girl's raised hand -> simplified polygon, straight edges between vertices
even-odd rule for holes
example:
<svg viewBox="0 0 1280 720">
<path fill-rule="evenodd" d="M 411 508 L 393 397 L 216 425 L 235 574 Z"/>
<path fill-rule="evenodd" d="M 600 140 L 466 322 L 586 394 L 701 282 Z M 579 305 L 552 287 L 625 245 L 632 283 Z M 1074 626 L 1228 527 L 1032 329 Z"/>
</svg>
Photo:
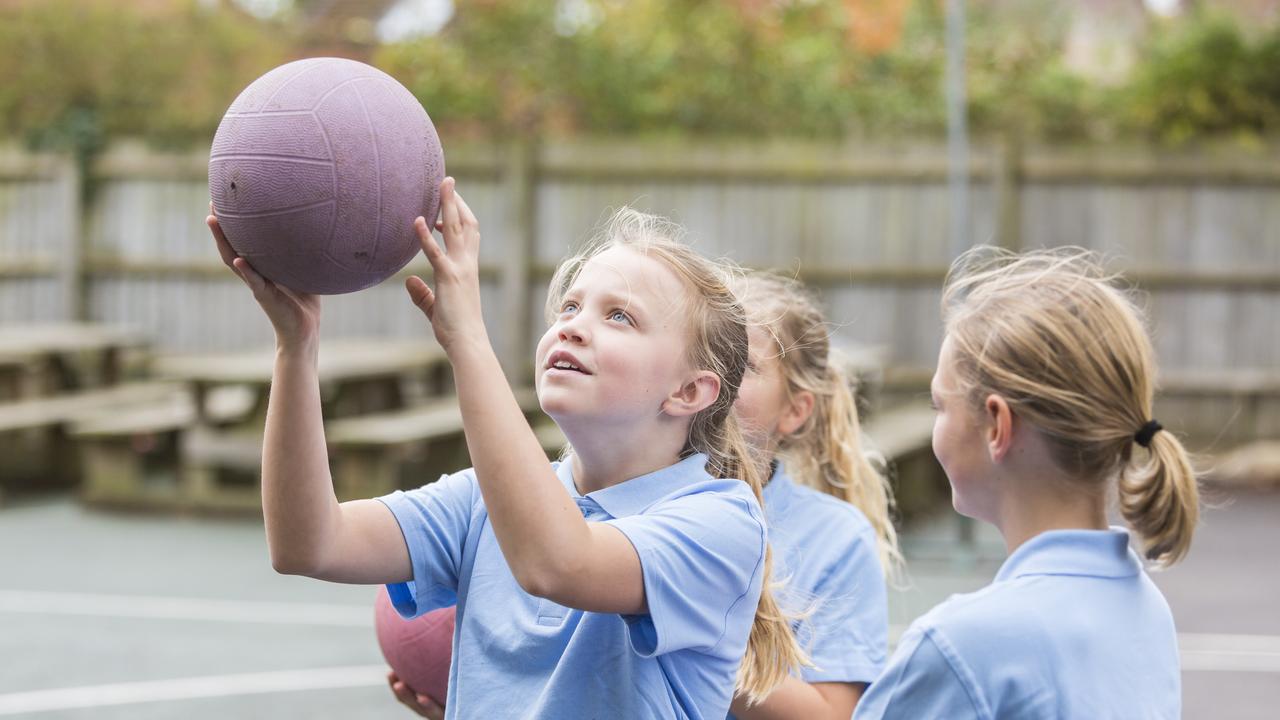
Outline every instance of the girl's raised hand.
<svg viewBox="0 0 1280 720">
<path fill-rule="evenodd" d="M 481 312 L 478 261 L 480 234 L 478 221 L 461 196 L 455 192 L 455 180 L 449 176 L 441 184 L 441 218 L 434 226 L 444 236 L 444 250 L 436 241 L 424 217 L 416 218 L 414 225 L 424 252 L 432 266 L 435 283 L 434 291 L 420 277 L 412 276 L 406 282 L 406 288 L 412 301 L 427 317 L 431 323 L 436 339 L 447 352 L 457 343 L 471 340 L 488 342 Z"/>
<path fill-rule="evenodd" d="M 260 276 L 246 260 L 238 255 L 229 243 L 213 213 L 213 206 L 210 202 L 210 214 L 206 219 L 223 262 L 250 288 L 255 299 L 263 309 L 275 329 L 278 344 L 283 346 L 310 343 L 319 336 L 320 297 L 316 295 L 297 292 L 276 284 Z"/>
</svg>

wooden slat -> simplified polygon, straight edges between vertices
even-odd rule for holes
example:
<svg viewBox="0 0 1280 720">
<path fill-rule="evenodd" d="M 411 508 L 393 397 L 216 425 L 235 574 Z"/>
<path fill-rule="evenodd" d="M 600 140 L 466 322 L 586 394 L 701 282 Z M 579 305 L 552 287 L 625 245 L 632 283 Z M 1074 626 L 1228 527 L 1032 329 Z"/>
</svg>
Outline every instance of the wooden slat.
<svg viewBox="0 0 1280 720">
<path fill-rule="evenodd" d="M 925 402 L 916 402 L 890 409 L 875 415 L 863 428 L 865 434 L 870 440 L 870 447 L 883 454 L 887 460 L 893 461 L 930 446 L 935 415 L 933 409 Z"/>
<path fill-rule="evenodd" d="M 84 420 L 90 420 L 102 412 L 117 412 L 132 405 L 162 401 L 182 391 L 171 383 L 147 383 L 126 384 L 103 389 L 44 398 L 0 404 L 0 432 L 47 427 Z"/>
</svg>

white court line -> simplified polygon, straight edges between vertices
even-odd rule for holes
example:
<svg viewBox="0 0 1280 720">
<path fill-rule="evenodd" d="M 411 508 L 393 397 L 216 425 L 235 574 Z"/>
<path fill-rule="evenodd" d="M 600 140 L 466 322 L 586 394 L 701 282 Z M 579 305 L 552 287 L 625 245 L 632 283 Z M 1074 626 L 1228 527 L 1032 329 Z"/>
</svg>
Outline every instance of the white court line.
<svg viewBox="0 0 1280 720">
<path fill-rule="evenodd" d="M 14 693 L 0 695 L 0 716 L 165 701 L 175 701 L 268 693 L 378 686 L 386 684 L 386 667 L 366 665 L 232 675 L 212 676 L 64 688 Z"/>
<path fill-rule="evenodd" d="M 369 608 L 346 605 L 214 600 L 191 598 L 0 590 L 0 613 L 51 614 L 254 623 L 372 628 L 372 601 Z M 385 667 L 373 665 L 199 677 L 0 694 L 0 715 L 141 703 L 307 690 L 377 686 L 385 682 Z M 1180 633 L 1179 642 L 1183 671 L 1256 672 L 1280 673 L 1280 636 L 1194 633 Z M 890 630 L 895 642 L 906 628 L 895 625 Z"/>
<path fill-rule="evenodd" d="M 1187 671 L 1270 672 L 1280 673 L 1280 636 L 1179 633 L 1179 642 L 1182 670 Z"/>
<path fill-rule="evenodd" d="M 373 598 L 364 606 L 224 600 L 176 597 L 0 590 L 0 613 L 18 613 L 183 620 L 353 627 L 373 627 Z"/>
</svg>

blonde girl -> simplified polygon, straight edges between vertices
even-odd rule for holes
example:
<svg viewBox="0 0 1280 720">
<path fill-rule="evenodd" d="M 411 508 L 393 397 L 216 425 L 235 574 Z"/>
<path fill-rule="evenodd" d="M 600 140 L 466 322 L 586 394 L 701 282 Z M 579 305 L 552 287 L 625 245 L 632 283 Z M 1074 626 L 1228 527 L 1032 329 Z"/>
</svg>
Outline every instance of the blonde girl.
<svg viewBox="0 0 1280 720">
<path fill-rule="evenodd" d="M 739 282 L 739 292 L 749 316 L 750 364 L 735 408 L 754 445 L 760 448 L 768 481 L 763 492 L 777 576 L 786 580 L 779 592 L 781 603 L 804 617 L 793 626 L 812 663 L 755 706 L 740 698 L 731 710 L 738 718 L 838 718 L 848 720 L 865 686 L 879 674 L 886 660 L 888 620 L 885 576 L 900 565 L 896 535 L 890 516 L 891 494 L 885 478 L 862 451 L 857 406 L 841 358 L 831 350 L 828 324 L 817 301 L 799 282 L 774 273 L 751 273 Z"/>
<path fill-rule="evenodd" d="M 414 277 L 405 286 L 451 360 L 473 467 L 407 493 L 338 504 L 327 465 L 316 372 L 320 300 L 268 283 L 230 249 L 212 216 L 208 219 L 226 263 L 246 282 L 276 329 L 278 350 L 264 445 L 263 502 L 271 561 L 278 571 L 337 582 L 385 584 L 398 610 L 407 617 L 457 603 L 447 717 L 602 718 L 723 718 L 735 686 L 750 698 L 766 695 L 803 657 L 767 590 L 770 560 L 758 497 L 761 484 L 731 410 L 747 361 L 746 317 L 719 268 L 678 242 L 678 228 L 633 211 L 622 211 L 596 246 L 562 266 L 551 285 L 550 323 L 535 352 L 536 385 L 541 405 L 573 443 L 572 457 L 549 464 L 513 396 L 489 342 L 481 314 L 478 274 L 479 224 L 448 178 L 441 187 L 443 250 L 422 217 L 414 223 L 435 278 L 435 288 Z"/>
<path fill-rule="evenodd" d="M 1168 604 L 1147 575 L 1125 528 L 1108 527 L 1107 500 L 1113 495 L 1145 558 L 1160 567 L 1177 562 L 1188 551 L 1198 514 L 1197 482 L 1182 443 L 1151 416 L 1156 373 L 1153 350 L 1135 304 L 1102 272 L 1096 260 L 1082 250 L 1037 251 L 1019 256 L 980 248 L 961 257 L 947 279 L 943 301 L 945 336 L 931 390 L 937 411 L 932 446 L 951 483 L 957 511 L 996 525 L 1011 553 L 991 585 L 977 593 L 955 596 L 917 620 L 903 637 L 883 676 L 874 682 L 858 708 L 856 718 L 1179 718 L 1180 683 L 1175 630 Z"/>
</svg>

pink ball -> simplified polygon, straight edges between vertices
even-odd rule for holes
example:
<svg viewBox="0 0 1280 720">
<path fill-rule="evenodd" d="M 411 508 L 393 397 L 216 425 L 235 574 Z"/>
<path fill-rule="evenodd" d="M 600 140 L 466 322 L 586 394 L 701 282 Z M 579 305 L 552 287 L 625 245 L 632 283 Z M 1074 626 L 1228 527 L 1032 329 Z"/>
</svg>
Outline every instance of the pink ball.
<svg viewBox="0 0 1280 720">
<path fill-rule="evenodd" d="M 411 223 L 420 214 L 433 224 L 439 211 L 439 186 L 444 176 L 444 157 L 437 133 L 425 110 L 407 89 L 386 73 L 360 62 L 336 58 L 315 58 L 292 62 L 273 69 L 249 85 L 230 106 L 214 136 L 209 165 L 209 189 L 215 212 L 231 246 L 264 276 L 291 289 L 310 293 L 333 294 L 353 292 L 376 284 L 398 272 L 421 248 Z"/>
<path fill-rule="evenodd" d="M 456 606 L 434 610 L 411 620 L 405 620 L 395 610 L 384 586 L 379 592 L 375 605 L 375 621 L 377 638 L 383 654 L 391 669 L 415 692 L 428 695 L 441 706 L 445 706 L 451 659 L 452 640 L 455 626 Z"/>
</svg>

